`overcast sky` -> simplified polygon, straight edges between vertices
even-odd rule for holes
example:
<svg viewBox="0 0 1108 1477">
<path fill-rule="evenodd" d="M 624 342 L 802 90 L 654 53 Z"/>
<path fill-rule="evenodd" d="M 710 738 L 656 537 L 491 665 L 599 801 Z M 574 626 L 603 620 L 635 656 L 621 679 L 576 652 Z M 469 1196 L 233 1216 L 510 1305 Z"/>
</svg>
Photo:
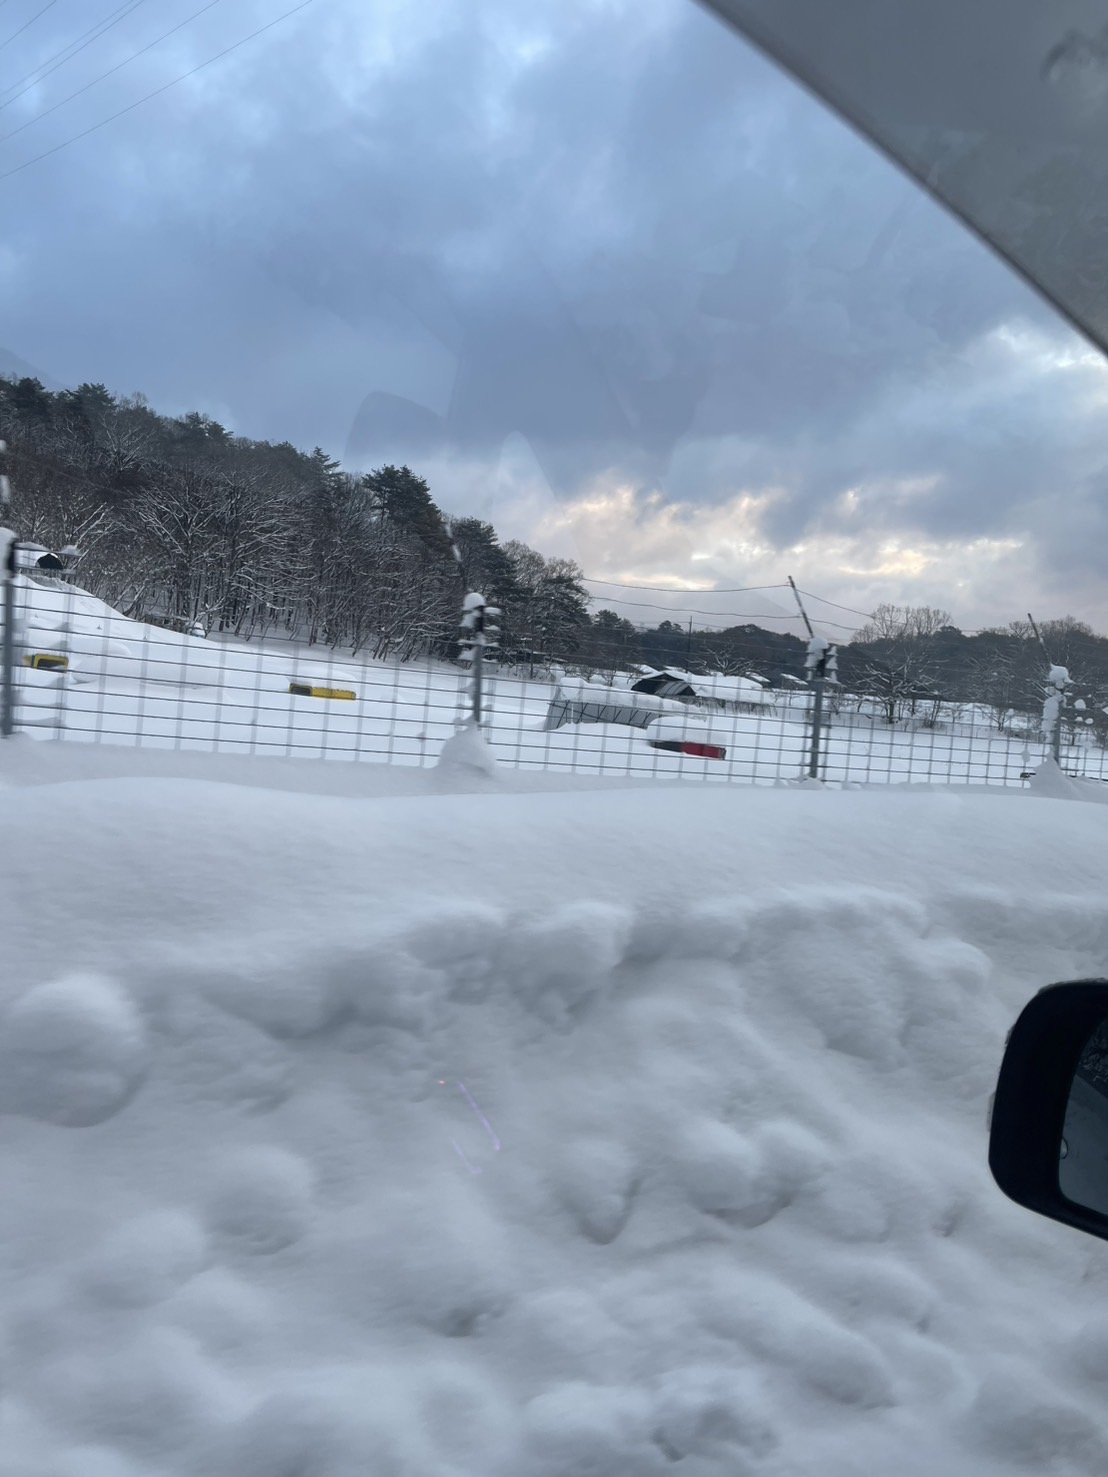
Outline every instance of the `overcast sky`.
<svg viewBox="0 0 1108 1477">
<path fill-rule="evenodd" d="M 402 459 L 426 475 L 447 512 L 474 513 L 607 581 L 710 588 L 776 584 L 792 572 L 802 586 L 864 611 L 885 600 L 946 606 L 965 629 L 1024 615 L 1073 613 L 1108 629 L 1107 375 L 1101 361 L 982 248 L 844 128 L 690 0 L 315 0 L 156 98 L 138 100 L 289 11 L 290 0 L 0 0 L 0 370 L 29 366 L 49 383 L 99 381 L 172 414 L 200 408 L 240 434 L 325 447 L 354 470 Z M 777 596 L 635 594 L 596 584 L 596 593 L 639 620 L 659 617 L 647 601 L 713 612 L 698 625 L 773 610 Z M 68 60 L 59 49 L 118 19 Z M 137 101 L 139 105 L 82 138 L 74 137 Z"/>
</svg>

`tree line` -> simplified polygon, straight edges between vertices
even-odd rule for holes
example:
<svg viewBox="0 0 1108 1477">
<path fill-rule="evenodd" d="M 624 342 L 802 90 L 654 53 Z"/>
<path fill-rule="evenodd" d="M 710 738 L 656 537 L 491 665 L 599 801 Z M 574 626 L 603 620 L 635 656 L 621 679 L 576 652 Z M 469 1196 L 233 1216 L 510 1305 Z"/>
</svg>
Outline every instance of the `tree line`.
<svg viewBox="0 0 1108 1477">
<path fill-rule="evenodd" d="M 1066 668 L 1070 677 L 1069 700 L 1064 707 L 1065 723 L 1071 734 L 1080 727 L 1091 728 L 1102 743 L 1108 735 L 1108 639 L 1070 615 L 1033 624 L 1030 619 L 1013 620 L 1006 625 L 965 634 L 952 623 L 949 612 L 928 607 L 882 606 L 841 652 L 839 665 L 844 692 L 868 695 L 889 723 L 937 714 L 943 706 L 971 705 L 987 711 L 995 728 L 1005 730 L 1013 720 L 1042 712 L 1048 672 L 1052 664 Z"/>
<path fill-rule="evenodd" d="M 1071 699 L 1064 709 L 1067 731 L 1090 727 L 1101 741 L 1108 741 L 1108 640 L 1071 616 L 1042 621 L 1036 630 L 1029 620 L 1015 620 L 1004 626 L 966 634 L 953 624 L 949 612 L 938 608 L 884 605 L 838 651 L 838 684 L 828 695 L 833 712 L 863 708 L 894 724 L 910 720 L 929 725 L 950 717 L 953 710 L 973 708 L 1001 731 L 1042 713 L 1048 668 L 1055 664 L 1069 669 Z M 756 677 L 772 688 L 799 687 L 805 680 L 806 641 L 748 624 L 717 631 L 687 629 L 668 619 L 651 629 L 641 629 L 611 610 L 600 610 L 581 643 L 576 662 L 584 669 L 605 676 L 638 665 Z"/>
<path fill-rule="evenodd" d="M 36 379 L 0 379 L 0 439 L 7 441 L 13 487 L 11 520 L 19 536 L 55 550 L 74 545 L 81 552 L 78 583 L 126 614 L 186 629 L 198 626 L 248 639 L 272 634 L 405 660 L 426 652 L 450 653 L 464 590 L 477 588 L 504 611 L 504 645 L 575 652 L 590 622 L 581 571 L 573 561 L 546 557 L 518 541 L 500 542 L 492 524 L 472 517 L 447 518 L 436 504 L 426 481 L 406 466 L 384 466 L 362 475 L 350 474 L 318 447 L 313 452 L 233 435 L 215 420 L 195 412 L 176 418 L 156 414 L 141 396 L 117 398 L 99 383 L 51 393 Z"/>
</svg>

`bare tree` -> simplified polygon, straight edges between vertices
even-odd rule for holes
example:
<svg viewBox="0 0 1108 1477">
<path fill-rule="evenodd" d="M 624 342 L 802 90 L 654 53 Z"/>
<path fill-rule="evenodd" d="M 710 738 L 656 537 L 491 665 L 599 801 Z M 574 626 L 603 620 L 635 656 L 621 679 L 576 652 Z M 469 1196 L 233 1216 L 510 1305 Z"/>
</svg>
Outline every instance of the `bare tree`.
<svg viewBox="0 0 1108 1477">
<path fill-rule="evenodd" d="M 886 721 L 891 725 L 916 712 L 921 703 L 926 703 L 933 712 L 937 696 L 935 689 L 937 670 L 927 651 L 913 643 L 882 643 L 884 650 L 879 649 L 866 658 L 860 685 L 861 691 L 876 701 Z"/>
<path fill-rule="evenodd" d="M 936 634 L 951 624 L 951 613 L 942 609 L 925 606 L 899 606 L 887 603 L 877 606 L 870 621 L 856 632 L 854 638 L 854 644 L 867 644 L 880 641 L 927 638 Z"/>
</svg>

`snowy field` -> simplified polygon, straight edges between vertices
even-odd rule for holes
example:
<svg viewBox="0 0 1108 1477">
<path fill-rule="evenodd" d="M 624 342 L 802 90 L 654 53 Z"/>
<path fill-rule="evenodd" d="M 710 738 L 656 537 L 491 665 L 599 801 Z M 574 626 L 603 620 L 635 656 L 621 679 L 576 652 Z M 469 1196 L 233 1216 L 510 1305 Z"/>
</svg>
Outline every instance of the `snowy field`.
<svg viewBox="0 0 1108 1477">
<path fill-rule="evenodd" d="M 20 581 L 20 652 L 31 659 L 63 653 L 70 663 L 65 673 L 19 668 L 18 727 L 39 737 L 228 754 L 387 761 L 392 764 L 432 766 L 459 720 L 464 676 L 446 663 L 385 663 L 272 641 L 259 644 L 188 637 L 130 620 L 83 592 Z M 574 723 L 548 732 L 544 727 L 555 690 L 552 682 L 504 674 L 491 678 L 488 737 L 499 762 L 532 772 L 769 783 L 795 778 L 807 769 L 807 715 L 790 693 L 764 713 L 689 719 L 689 737 L 724 747 L 725 760 L 692 758 L 650 747 L 642 729 L 607 723 Z M 852 717 L 831 721 L 820 774 L 833 783 L 961 783 L 1020 786 L 1043 757 L 1044 746 L 1033 739 L 1007 738 L 986 727 L 906 731 Z M 1106 752 L 1088 745 L 1065 750 L 1067 771 L 1101 778 Z M 354 692 L 353 700 L 296 695 L 290 684 Z M 625 698 L 627 694 L 587 683 L 584 690 L 602 700 Z M 657 705 L 687 715 L 689 710 L 671 702 Z"/>
<path fill-rule="evenodd" d="M 986 1109 L 1007 1027 L 1044 982 L 1104 972 L 1108 950 L 1108 810 L 1074 782 L 1041 774 L 1030 793 L 728 788 L 612 786 L 548 775 L 270 761 L 16 740 L 0 748 L 4 811 L 0 1065 L 0 1470 L 22 1477 L 792 1477 L 1096 1475 L 1108 1465 L 1108 1247 L 1013 1207 L 986 1172 Z"/>
</svg>

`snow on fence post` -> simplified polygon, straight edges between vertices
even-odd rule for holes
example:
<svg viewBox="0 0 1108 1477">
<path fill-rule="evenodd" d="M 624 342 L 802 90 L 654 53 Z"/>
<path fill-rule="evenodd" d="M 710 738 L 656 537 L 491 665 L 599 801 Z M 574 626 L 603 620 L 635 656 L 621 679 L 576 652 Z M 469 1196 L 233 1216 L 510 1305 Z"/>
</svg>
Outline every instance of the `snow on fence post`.
<svg viewBox="0 0 1108 1477">
<path fill-rule="evenodd" d="M 0 737 L 11 737 L 14 731 L 15 593 L 15 578 L 18 555 L 18 544 L 15 533 L 6 527 L 0 529 L 0 577 L 3 583 L 3 618 L 2 649 L 0 653 Z M 6 521 L 11 499 L 10 483 L 6 474 L 0 473 L 0 516 Z M 0 456 L 7 451 L 6 443 L 0 440 Z"/>
<path fill-rule="evenodd" d="M 837 680 L 837 648 L 825 638 L 812 634 L 808 644 L 805 666 L 813 692 L 808 773 L 809 778 L 816 780 L 820 778 L 821 750 L 825 682 Z"/>
<path fill-rule="evenodd" d="M 484 665 L 487 652 L 496 650 L 499 627 L 488 623 L 486 618 L 500 616 L 500 610 L 486 604 L 483 594 L 471 592 L 464 596 L 459 659 L 470 665 L 471 672 L 468 688 L 472 726 L 479 729 L 482 718 Z"/>
<path fill-rule="evenodd" d="M 1052 664 L 1047 678 L 1046 693 L 1043 709 L 1043 727 L 1050 732 L 1051 750 L 1056 763 L 1060 765 L 1063 710 L 1070 680 L 1067 667 Z"/>
</svg>

